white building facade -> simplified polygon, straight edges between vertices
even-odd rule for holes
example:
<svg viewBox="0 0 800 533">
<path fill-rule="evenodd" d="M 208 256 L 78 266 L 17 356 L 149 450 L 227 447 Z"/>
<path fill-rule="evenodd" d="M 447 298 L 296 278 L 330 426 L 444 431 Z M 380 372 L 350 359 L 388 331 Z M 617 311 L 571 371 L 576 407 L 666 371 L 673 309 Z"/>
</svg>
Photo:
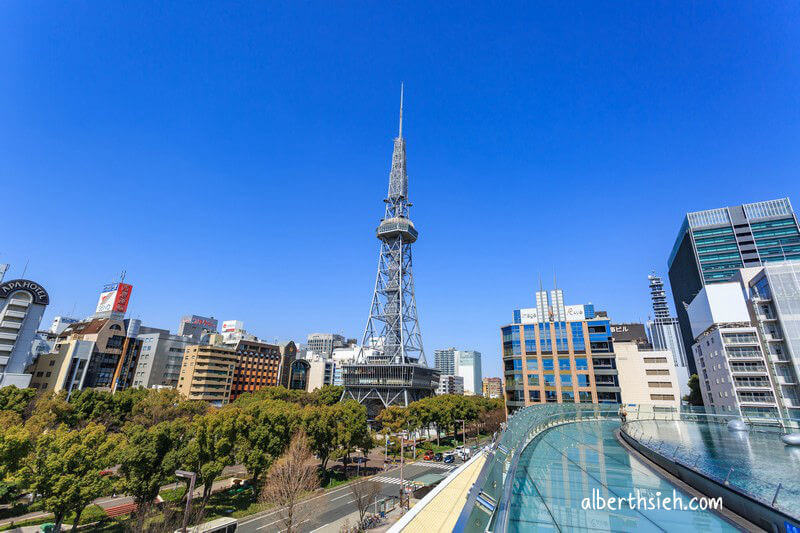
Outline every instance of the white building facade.
<svg viewBox="0 0 800 533">
<path fill-rule="evenodd" d="M 741 269 L 732 282 L 709 285 L 703 288 L 689 306 L 688 313 L 695 341 L 692 351 L 697 366 L 704 403 L 709 409 L 751 416 L 800 417 L 800 384 L 797 377 L 800 372 L 800 358 L 795 355 L 800 347 L 800 266 L 794 262 L 773 262 L 761 267 Z"/>
<path fill-rule="evenodd" d="M 49 295 L 40 284 L 26 279 L 16 279 L 0 284 L 0 387 L 14 385 L 20 388 L 28 388 L 32 375 L 25 373 L 26 367 L 32 363 L 32 344 L 36 336 L 46 307 L 49 303 Z"/>
</svg>

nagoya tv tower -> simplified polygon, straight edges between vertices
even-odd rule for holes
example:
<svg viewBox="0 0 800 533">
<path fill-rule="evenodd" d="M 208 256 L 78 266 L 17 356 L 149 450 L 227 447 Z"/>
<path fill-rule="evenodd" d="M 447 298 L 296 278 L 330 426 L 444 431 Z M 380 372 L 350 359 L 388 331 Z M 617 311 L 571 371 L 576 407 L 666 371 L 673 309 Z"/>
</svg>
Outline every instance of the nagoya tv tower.
<svg viewBox="0 0 800 533">
<path fill-rule="evenodd" d="M 376 231 L 377 238 L 381 241 L 376 282 L 361 349 L 355 363 L 344 367 L 344 399 L 352 398 L 367 406 L 369 418 L 374 418 L 380 410 L 391 405 L 406 406 L 410 403 L 433 394 L 438 384 L 439 373 L 426 365 L 416 306 L 413 278 L 411 244 L 417 240 L 418 232 L 409 217 L 408 180 L 406 169 L 406 145 L 402 134 L 403 118 L 403 89 L 401 84 L 399 132 L 394 144 L 385 213 Z"/>
</svg>

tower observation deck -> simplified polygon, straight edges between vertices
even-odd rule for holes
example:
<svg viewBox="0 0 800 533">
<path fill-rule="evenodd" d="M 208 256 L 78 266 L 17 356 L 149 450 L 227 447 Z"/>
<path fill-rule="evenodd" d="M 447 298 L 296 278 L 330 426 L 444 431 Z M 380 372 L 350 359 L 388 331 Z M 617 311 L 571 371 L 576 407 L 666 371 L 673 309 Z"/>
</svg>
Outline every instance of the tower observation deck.
<svg viewBox="0 0 800 533">
<path fill-rule="evenodd" d="M 416 305 L 413 278 L 411 244 L 418 239 L 418 231 L 409 217 L 408 182 L 406 167 L 406 145 L 402 134 L 403 116 L 403 94 L 401 86 L 399 133 L 395 139 L 384 216 L 376 230 L 380 245 L 376 282 L 361 349 L 354 364 L 344 366 L 343 379 L 345 388 L 343 399 L 352 398 L 365 405 L 370 419 L 374 418 L 381 409 L 392 405 L 405 406 L 416 400 L 433 395 L 438 383 L 438 372 L 426 364 Z"/>
</svg>

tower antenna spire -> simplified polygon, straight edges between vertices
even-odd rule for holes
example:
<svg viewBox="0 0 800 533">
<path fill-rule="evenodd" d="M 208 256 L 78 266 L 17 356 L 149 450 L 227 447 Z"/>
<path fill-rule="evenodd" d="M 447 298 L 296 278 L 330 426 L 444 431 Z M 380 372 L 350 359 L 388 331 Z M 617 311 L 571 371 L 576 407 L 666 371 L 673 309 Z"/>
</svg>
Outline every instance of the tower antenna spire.
<svg viewBox="0 0 800 533">
<path fill-rule="evenodd" d="M 399 132 L 398 137 L 402 139 L 402 133 L 403 111 L 403 101 L 404 85 L 402 81 L 401 84 L 400 104 L 399 119 Z"/>
</svg>

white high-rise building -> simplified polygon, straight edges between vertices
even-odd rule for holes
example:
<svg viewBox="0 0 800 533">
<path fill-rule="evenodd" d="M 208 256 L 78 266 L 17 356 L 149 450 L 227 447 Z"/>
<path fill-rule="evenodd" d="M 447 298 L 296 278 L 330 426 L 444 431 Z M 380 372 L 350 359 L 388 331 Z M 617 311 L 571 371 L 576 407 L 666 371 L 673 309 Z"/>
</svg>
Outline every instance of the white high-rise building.
<svg viewBox="0 0 800 533">
<path fill-rule="evenodd" d="M 704 286 L 688 307 L 688 316 L 695 342 L 692 349 L 699 376 L 701 391 L 706 408 L 726 412 L 737 412 L 744 415 L 782 416 L 796 418 L 800 415 L 800 328 L 800 302 L 800 262 L 770 262 L 760 267 L 740 269 L 731 282 L 712 284 Z"/>
<path fill-rule="evenodd" d="M 455 359 L 456 375 L 462 377 L 464 381 L 464 394 L 471 395 L 482 394 L 482 380 L 481 353 L 473 350 L 459 350 L 455 352 Z"/>
</svg>

